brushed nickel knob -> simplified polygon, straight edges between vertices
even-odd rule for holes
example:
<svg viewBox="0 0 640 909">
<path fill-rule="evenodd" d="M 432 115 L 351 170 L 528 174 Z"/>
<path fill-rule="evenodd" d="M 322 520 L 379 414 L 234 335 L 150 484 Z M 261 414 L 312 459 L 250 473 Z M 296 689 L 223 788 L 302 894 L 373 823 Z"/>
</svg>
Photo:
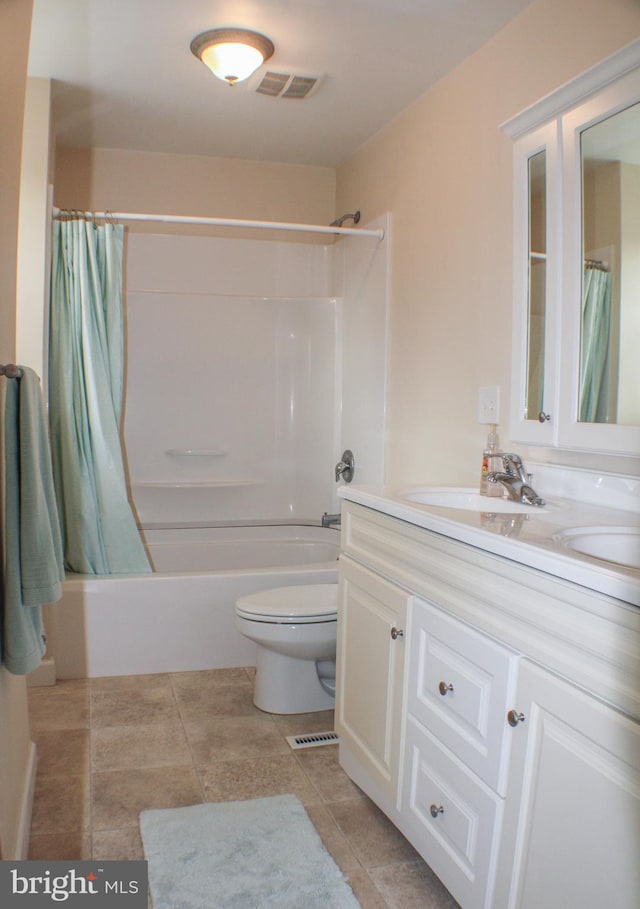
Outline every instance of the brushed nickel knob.
<svg viewBox="0 0 640 909">
<path fill-rule="evenodd" d="M 431 816 L 434 818 L 437 818 L 439 814 L 444 814 L 444 807 L 435 805 L 436 804 L 431 804 L 430 809 Z"/>
<path fill-rule="evenodd" d="M 453 692 L 454 689 L 452 684 L 444 682 L 445 681 L 440 681 L 438 687 L 439 692 L 443 697 L 449 692 Z"/>
<path fill-rule="evenodd" d="M 513 727 L 517 727 L 519 723 L 524 722 L 525 720 L 525 715 L 522 713 L 514 709 L 508 711 L 507 716 L 508 723 Z"/>
<path fill-rule="evenodd" d="M 390 634 L 392 639 L 395 640 L 398 638 L 402 638 L 404 635 L 404 631 L 401 629 L 397 629 L 396 627 L 392 627 Z"/>
</svg>

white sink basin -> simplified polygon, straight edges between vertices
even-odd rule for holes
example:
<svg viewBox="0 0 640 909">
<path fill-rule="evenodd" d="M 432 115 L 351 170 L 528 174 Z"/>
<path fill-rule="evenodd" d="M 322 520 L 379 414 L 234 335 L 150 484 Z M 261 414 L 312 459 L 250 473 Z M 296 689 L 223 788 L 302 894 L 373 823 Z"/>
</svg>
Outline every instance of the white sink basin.
<svg viewBox="0 0 640 909">
<path fill-rule="evenodd" d="M 640 570 L 640 528 L 631 526 L 593 526 L 567 529 L 556 534 L 554 539 L 573 551 L 607 562 L 633 569 Z"/>
<path fill-rule="evenodd" d="M 453 487 L 414 487 L 399 491 L 398 495 L 407 501 L 422 505 L 451 508 L 488 513 L 522 514 L 523 513 L 532 514 L 544 512 L 545 508 L 522 504 L 501 498 L 481 496 L 475 488 Z"/>
</svg>

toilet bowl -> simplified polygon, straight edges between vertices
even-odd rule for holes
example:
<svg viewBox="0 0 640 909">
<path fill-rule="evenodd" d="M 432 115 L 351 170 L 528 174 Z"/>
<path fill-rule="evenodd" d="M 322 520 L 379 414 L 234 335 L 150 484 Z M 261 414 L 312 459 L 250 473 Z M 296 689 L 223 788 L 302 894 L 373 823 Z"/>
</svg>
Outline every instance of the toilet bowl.
<svg viewBox="0 0 640 909">
<path fill-rule="evenodd" d="M 241 597 L 236 601 L 235 618 L 237 630 L 257 644 L 256 671 L 253 704 L 263 711 L 278 714 L 306 713 L 330 709 L 334 706 L 337 610 L 337 584 L 318 584 L 314 585 L 297 585 L 266 590 Z"/>
</svg>

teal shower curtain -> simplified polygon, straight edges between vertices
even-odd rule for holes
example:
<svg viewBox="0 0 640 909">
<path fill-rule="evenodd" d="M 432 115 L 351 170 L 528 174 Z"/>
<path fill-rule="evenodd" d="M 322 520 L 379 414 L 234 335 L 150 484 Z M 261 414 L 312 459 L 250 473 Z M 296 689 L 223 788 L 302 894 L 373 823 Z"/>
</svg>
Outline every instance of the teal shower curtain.
<svg viewBox="0 0 640 909">
<path fill-rule="evenodd" d="M 62 529 L 66 569 L 79 573 L 106 574 L 150 571 L 150 565 L 128 500 L 120 434 L 124 363 L 122 277 L 123 226 L 112 224 L 97 225 L 90 220 L 74 219 L 53 221 L 50 321 L 49 334 L 49 408 L 54 477 Z"/>
<path fill-rule="evenodd" d="M 607 375 L 611 314 L 611 277 L 609 272 L 599 263 L 589 261 L 584 269 L 582 318 L 579 419 L 582 422 L 606 422 L 608 415 L 608 390 Z"/>
</svg>

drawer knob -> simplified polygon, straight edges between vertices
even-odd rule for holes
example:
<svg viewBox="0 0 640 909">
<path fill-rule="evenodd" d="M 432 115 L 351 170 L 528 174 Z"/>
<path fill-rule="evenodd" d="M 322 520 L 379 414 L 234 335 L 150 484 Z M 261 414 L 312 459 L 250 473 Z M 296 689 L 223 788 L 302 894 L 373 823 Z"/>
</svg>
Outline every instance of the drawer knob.
<svg viewBox="0 0 640 909">
<path fill-rule="evenodd" d="M 513 727 L 517 727 L 519 723 L 524 722 L 525 720 L 525 715 L 522 713 L 514 709 L 508 711 L 507 716 L 508 723 Z"/>
<path fill-rule="evenodd" d="M 401 629 L 397 629 L 396 627 L 392 627 L 390 632 L 392 640 L 396 640 L 398 638 L 402 638 L 404 635 L 404 631 Z"/>
<path fill-rule="evenodd" d="M 443 697 L 449 692 L 453 692 L 454 689 L 452 684 L 444 682 L 445 681 L 440 681 L 438 687 L 439 692 Z"/>
<path fill-rule="evenodd" d="M 434 804 L 431 804 L 430 809 L 431 816 L 434 818 L 437 818 L 439 814 L 443 814 L 444 810 L 443 806 L 438 806 Z"/>
</svg>

